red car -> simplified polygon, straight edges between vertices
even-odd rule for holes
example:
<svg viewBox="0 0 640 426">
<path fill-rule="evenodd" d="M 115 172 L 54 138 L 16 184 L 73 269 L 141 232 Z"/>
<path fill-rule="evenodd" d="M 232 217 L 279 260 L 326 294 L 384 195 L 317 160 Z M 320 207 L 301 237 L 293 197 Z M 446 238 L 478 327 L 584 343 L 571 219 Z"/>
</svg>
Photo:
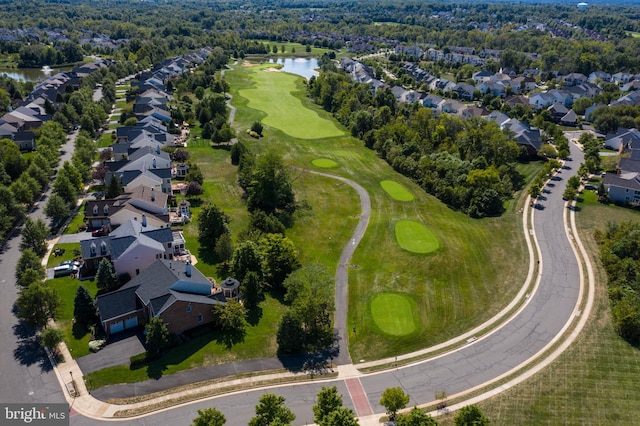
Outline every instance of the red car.
<svg viewBox="0 0 640 426">
<path fill-rule="evenodd" d="M 104 236 L 109 234 L 102 228 L 97 228 L 99 229 L 94 229 L 92 232 L 92 237 L 99 237 Z"/>
</svg>

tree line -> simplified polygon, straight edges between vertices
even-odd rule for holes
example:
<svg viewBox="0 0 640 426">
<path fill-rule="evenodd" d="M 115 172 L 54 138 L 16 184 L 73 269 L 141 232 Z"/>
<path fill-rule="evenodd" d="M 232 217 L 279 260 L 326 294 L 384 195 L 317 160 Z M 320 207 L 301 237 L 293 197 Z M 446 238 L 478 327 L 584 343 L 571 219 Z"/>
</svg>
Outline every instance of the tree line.
<svg viewBox="0 0 640 426">
<path fill-rule="evenodd" d="M 308 84 L 308 93 L 310 97 L 333 115 L 350 130 L 352 135 L 363 140 L 366 146 L 377 151 L 395 170 L 413 179 L 427 192 L 436 196 L 443 202 L 476 218 L 499 215 L 504 211 L 504 204 L 523 184 L 523 178 L 516 170 L 516 162 L 524 151 L 492 122 L 476 118 L 465 120 L 446 114 L 435 117 L 430 109 L 414 105 L 399 104 L 389 88 L 378 90 L 374 96 L 367 84 L 351 82 L 346 75 L 330 71 L 321 73 L 317 78 L 312 77 Z"/>
</svg>

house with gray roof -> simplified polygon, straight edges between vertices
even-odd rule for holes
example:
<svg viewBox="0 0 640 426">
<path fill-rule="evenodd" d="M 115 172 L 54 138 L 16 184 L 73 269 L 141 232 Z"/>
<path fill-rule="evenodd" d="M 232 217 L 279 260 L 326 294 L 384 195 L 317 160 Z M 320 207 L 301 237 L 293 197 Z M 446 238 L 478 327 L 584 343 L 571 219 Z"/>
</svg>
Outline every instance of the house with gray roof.
<svg viewBox="0 0 640 426">
<path fill-rule="evenodd" d="M 173 231 L 169 228 L 157 228 L 149 225 L 144 214 L 141 221 L 129 220 L 117 228 L 109 235 L 104 237 L 87 239 L 80 242 L 81 252 L 84 262 L 79 274 L 84 277 L 90 277 L 96 274 L 100 261 L 105 258 L 111 262 L 117 275 L 128 274 L 133 277 L 137 275 L 159 258 L 171 260 L 186 253 L 184 246 L 184 239 L 181 233 L 177 231 Z"/>
<path fill-rule="evenodd" d="M 611 201 L 620 204 L 630 205 L 634 207 L 640 206 L 640 160 L 632 158 L 621 158 L 618 165 L 616 173 L 608 173 L 604 176 L 603 183 Z"/>
<path fill-rule="evenodd" d="M 194 266 L 188 263 L 159 259 L 121 288 L 115 291 L 97 297 L 96 302 L 100 322 L 108 336 L 136 327 L 147 322 L 152 318 L 161 318 L 171 333 L 178 334 L 195 327 L 213 322 L 215 320 L 212 310 L 214 305 L 226 303 L 224 291 L 211 280 L 206 277 Z"/>
</svg>

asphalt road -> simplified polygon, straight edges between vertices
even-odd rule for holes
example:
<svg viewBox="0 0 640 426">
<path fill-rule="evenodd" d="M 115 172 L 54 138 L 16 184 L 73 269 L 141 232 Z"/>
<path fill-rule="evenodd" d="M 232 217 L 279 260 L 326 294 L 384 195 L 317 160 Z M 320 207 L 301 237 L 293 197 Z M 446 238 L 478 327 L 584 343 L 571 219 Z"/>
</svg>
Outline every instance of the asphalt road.
<svg viewBox="0 0 640 426">
<path fill-rule="evenodd" d="M 557 177 L 546 185 L 534 217 L 534 225 L 542 256 L 542 269 L 539 286 L 524 309 L 504 326 L 492 333 L 456 351 L 423 363 L 360 378 L 374 412 L 380 413 L 385 411 L 378 403 L 382 392 L 388 387 L 401 386 L 411 395 L 410 405 L 426 403 L 434 400 L 435 392 L 444 390 L 451 395 L 484 383 L 506 373 L 535 355 L 554 339 L 574 313 L 579 294 L 579 273 L 577 261 L 566 236 L 563 218 L 565 206 L 562 196 L 568 178 L 576 173 L 578 166 L 583 160 L 582 152 L 571 144 L 572 159 Z M 353 408 L 343 379 L 322 383 L 289 385 L 263 390 L 241 392 L 174 408 L 139 419 L 125 421 L 119 424 L 144 425 L 188 425 L 197 414 L 197 410 L 209 407 L 216 407 L 225 414 L 228 424 L 245 425 L 254 414 L 254 408 L 263 392 L 272 392 L 286 396 L 287 404 L 297 415 L 296 425 L 306 424 L 313 421 L 311 407 L 315 400 L 315 396 L 323 384 L 337 385 L 347 407 Z M 71 420 L 72 425 L 93 425 L 99 422 L 74 415 Z"/>
<path fill-rule="evenodd" d="M 16 232 L 14 237 L 10 239 L 0 253 L 0 286 L 2 290 L 0 300 L 0 401 L 7 403 L 11 402 L 30 403 L 62 403 L 66 402 L 52 368 L 44 352 L 39 346 L 31 332 L 23 327 L 18 327 L 18 322 L 13 313 L 13 307 L 19 291 L 15 285 L 15 268 L 20 255 L 19 247 L 21 238 Z M 67 142 L 62 148 L 60 165 L 71 158 L 74 143 L 77 131 L 67 137 Z M 49 222 L 42 210 L 51 192 L 51 184 L 42 199 L 29 215 L 33 219 L 41 218 Z"/>
</svg>

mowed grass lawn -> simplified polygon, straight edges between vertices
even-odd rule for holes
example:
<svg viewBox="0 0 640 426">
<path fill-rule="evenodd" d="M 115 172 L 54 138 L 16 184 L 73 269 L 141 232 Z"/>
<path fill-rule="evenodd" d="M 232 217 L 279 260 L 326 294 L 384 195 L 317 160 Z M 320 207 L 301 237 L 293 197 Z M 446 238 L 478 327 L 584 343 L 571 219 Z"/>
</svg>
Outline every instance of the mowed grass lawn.
<svg viewBox="0 0 640 426">
<path fill-rule="evenodd" d="M 494 424 L 499 425 L 623 425 L 639 424 L 640 415 L 640 350 L 620 338 L 613 330 L 606 284 L 606 275 L 601 266 L 593 234 L 596 229 L 604 229 L 606 222 L 640 221 L 640 212 L 613 206 L 598 204 L 594 191 L 586 191 L 580 196 L 579 209 L 576 219 L 581 238 L 591 258 L 596 274 L 595 304 L 585 328 L 575 342 L 550 366 L 523 383 L 487 401 L 480 403 L 481 408 Z M 454 424 L 449 420 L 445 424 Z"/>
<path fill-rule="evenodd" d="M 290 136 L 303 139 L 318 139 L 331 137 L 344 136 L 344 131 L 338 128 L 333 121 L 319 117 L 315 111 L 304 107 L 301 100 L 291 93 L 297 90 L 296 83 L 300 78 L 287 73 L 267 71 L 263 67 L 256 67 L 251 77 L 255 82 L 255 87 L 240 90 L 239 94 L 249 100 L 249 107 L 263 111 L 267 114 L 262 121 L 266 125 L 277 128 Z"/>
<path fill-rule="evenodd" d="M 299 170 L 313 168 L 312 161 L 318 159 L 329 159 L 339 164 L 331 173 L 352 179 L 367 189 L 371 197 L 372 211 L 368 229 L 354 256 L 349 274 L 349 296 L 348 329 L 357 328 L 357 334 L 349 333 L 351 358 L 370 360 L 405 353 L 439 343 L 470 329 L 494 315 L 512 299 L 524 282 L 528 258 L 521 229 L 521 203 L 513 202 L 502 217 L 475 220 L 450 209 L 425 192 L 410 180 L 398 174 L 360 141 L 347 135 L 315 139 L 314 133 L 303 135 L 310 139 L 290 136 L 286 131 L 265 122 L 285 95 L 299 96 L 298 108 L 308 108 L 314 112 L 301 127 L 310 128 L 322 125 L 333 118 L 305 97 L 303 81 L 292 76 L 295 89 L 288 85 L 285 94 L 273 90 L 283 76 L 279 73 L 265 72 L 256 67 L 235 66 L 224 74 L 231 87 L 232 103 L 237 109 L 235 126 L 239 137 L 255 154 L 272 150 L 281 154 L 287 164 L 293 167 L 294 188 L 299 199 L 308 201 L 313 207 L 311 213 L 302 217 L 287 233 L 299 250 L 303 264 L 310 262 L 321 262 L 335 268 L 342 248 L 348 243 L 359 219 L 360 206 L 354 190 L 346 185 L 327 178 L 307 174 Z M 390 292 L 410 295 L 415 301 L 415 332 L 397 337 L 380 331 L 371 313 L 371 302 L 377 294 Z M 443 246 L 437 253 L 428 255 L 412 253 L 400 248 L 395 235 L 395 222 L 409 220 L 422 224 L 431 230 Z M 411 203 L 394 201 L 379 183 L 385 180 L 396 182 L 416 197 Z M 246 135 L 245 131 L 256 120 L 265 123 L 264 137 L 258 141 Z M 259 109 L 252 96 L 261 97 L 262 90 L 274 92 L 269 103 L 262 101 Z M 324 207 L 340 207 L 338 213 Z M 285 119 L 282 126 L 288 129 L 289 123 Z M 325 216 L 328 211 L 335 214 Z"/>
</svg>

